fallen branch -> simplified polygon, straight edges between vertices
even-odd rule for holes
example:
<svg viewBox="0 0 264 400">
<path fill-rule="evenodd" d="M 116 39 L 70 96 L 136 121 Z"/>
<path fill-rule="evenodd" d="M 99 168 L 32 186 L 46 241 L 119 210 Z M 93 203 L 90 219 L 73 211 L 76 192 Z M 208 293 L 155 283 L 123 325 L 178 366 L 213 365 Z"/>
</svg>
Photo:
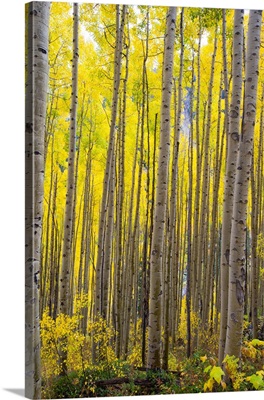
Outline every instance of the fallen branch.
<svg viewBox="0 0 264 400">
<path fill-rule="evenodd" d="M 180 376 L 181 375 L 181 371 L 170 370 L 166 370 L 160 369 L 161 370 L 156 369 L 152 369 L 145 367 L 133 367 L 134 370 L 149 372 L 163 372 L 173 374 Z"/>
<path fill-rule="evenodd" d="M 135 385 L 141 386 L 148 387 L 158 388 L 159 386 L 167 381 L 167 379 L 163 378 L 150 379 L 150 378 L 141 379 L 137 378 L 138 379 L 132 379 L 125 377 L 116 377 L 118 378 L 114 378 L 106 380 L 99 380 L 95 382 L 95 385 L 100 387 L 115 385 L 121 385 L 125 383 L 131 383 Z"/>
<path fill-rule="evenodd" d="M 156 384 L 152 381 L 154 380 L 144 379 L 138 379 L 132 380 L 126 377 L 122 377 L 118 378 L 114 378 L 106 380 L 100 380 L 95 382 L 95 385 L 98 386 L 106 386 L 122 384 L 127 383 L 133 383 L 136 385 L 147 386 L 149 387 L 154 385 Z"/>
</svg>

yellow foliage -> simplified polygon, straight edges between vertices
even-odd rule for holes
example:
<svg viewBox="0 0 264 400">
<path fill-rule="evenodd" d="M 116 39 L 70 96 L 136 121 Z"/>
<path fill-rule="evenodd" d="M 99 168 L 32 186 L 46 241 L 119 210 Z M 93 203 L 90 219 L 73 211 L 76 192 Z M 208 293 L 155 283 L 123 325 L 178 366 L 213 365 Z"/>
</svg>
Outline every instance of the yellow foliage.
<svg viewBox="0 0 264 400">
<path fill-rule="evenodd" d="M 54 321 L 48 314 L 46 309 L 41 322 L 41 337 L 42 343 L 41 352 L 41 356 L 43 372 L 43 377 L 48 378 L 58 375 L 62 370 L 59 360 L 59 355 L 61 351 L 67 352 L 67 371 L 82 371 L 87 368 L 92 366 L 92 342 L 91 337 L 97 348 L 97 357 L 103 370 L 105 363 L 110 364 L 117 359 L 114 352 L 109 343 L 114 334 L 113 328 L 107 325 L 106 321 L 102 317 L 98 317 L 94 322 L 88 321 L 87 337 L 80 332 L 79 327 L 80 321 L 82 317 L 80 313 L 82 308 L 86 306 L 87 297 L 76 297 L 74 302 L 76 313 L 71 316 L 60 314 Z"/>
<path fill-rule="evenodd" d="M 210 377 L 214 379 L 218 384 L 220 384 L 222 376 L 224 375 L 224 371 L 220 368 L 222 367 L 216 366 L 214 365 L 211 370 L 210 375 Z"/>
<path fill-rule="evenodd" d="M 70 371 L 71 369 L 80 370 L 83 366 L 83 362 L 81 350 L 84 344 L 85 338 L 83 334 L 78 330 L 79 322 L 79 317 L 75 315 L 71 317 L 61 314 L 54 320 L 49 316 L 47 310 L 46 310 L 41 321 L 41 338 L 42 342 L 41 353 L 41 357 L 44 376 L 48 378 L 52 376 L 57 375 L 61 372 L 61 366 L 59 363 L 59 355 L 60 351 L 67 351 L 67 367 Z"/>
<path fill-rule="evenodd" d="M 239 359 L 234 356 L 231 356 L 227 355 L 224 360 L 225 367 L 228 375 L 232 382 L 232 385 L 235 390 L 239 390 L 241 386 L 241 384 L 245 379 L 245 373 L 239 371 Z"/>
<path fill-rule="evenodd" d="M 83 293 L 79 295 L 76 295 L 74 301 L 74 306 L 75 314 L 79 315 L 81 312 L 83 308 L 88 307 L 89 301 L 88 294 L 83 294 Z"/>
<path fill-rule="evenodd" d="M 141 336 L 142 330 L 142 321 L 143 320 L 139 319 L 136 324 L 136 328 L 133 332 L 133 327 L 131 325 L 131 330 L 133 333 L 131 338 L 132 340 L 131 341 L 133 344 L 129 350 L 129 354 L 127 358 L 128 363 L 134 366 L 141 366 L 142 364 L 142 334 Z M 146 343 L 148 343 L 148 330 L 146 333 Z"/>
<path fill-rule="evenodd" d="M 208 381 L 205 382 L 204 387 L 204 391 L 205 393 L 208 389 L 211 393 L 212 392 L 214 383 L 214 379 L 213 378 L 209 378 Z"/>
<path fill-rule="evenodd" d="M 186 298 L 183 298 L 182 302 L 182 306 L 180 322 L 178 330 L 178 337 L 182 339 L 186 345 L 187 341 L 186 333 L 187 331 L 187 319 L 186 302 Z M 197 314 L 193 311 L 192 310 L 190 315 L 191 325 L 191 337 L 194 337 L 196 333 L 197 329 L 199 325 L 199 318 Z"/>
<path fill-rule="evenodd" d="M 98 315 L 94 322 L 90 321 L 88 323 L 88 332 L 93 339 L 94 342 L 97 346 L 97 353 L 98 360 L 102 363 L 106 362 L 107 363 L 111 363 L 116 360 L 117 360 L 113 349 L 109 344 L 110 339 L 114 337 L 114 331 L 113 327 L 108 325 L 105 319 Z"/>
<path fill-rule="evenodd" d="M 264 341 L 262 341 L 258 339 L 253 339 L 253 340 L 245 342 L 241 350 L 243 356 L 250 359 L 254 360 L 259 357 L 262 357 L 262 349 L 258 347 L 260 347 L 264 346 Z"/>
<path fill-rule="evenodd" d="M 257 254 L 260 258 L 264 259 L 264 234 L 262 233 L 260 233 L 257 238 Z"/>
<path fill-rule="evenodd" d="M 225 382 L 226 381 L 221 380 L 221 385 L 224 390 L 225 390 L 227 386 Z"/>
<path fill-rule="evenodd" d="M 214 361 L 213 366 L 210 365 L 205 368 L 204 372 L 209 372 L 210 370 L 210 375 L 209 379 L 205 382 L 204 387 L 204 391 L 206 392 L 207 390 L 211 392 L 213 389 L 214 383 L 221 384 L 222 387 L 225 388 L 225 384 L 222 380 L 222 376 L 226 375 L 225 374 L 221 367 L 214 365 L 215 363 Z"/>
<path fill-rule="evenodd" d="M 264 388 L 264 382 L 263 377 L 264 371 L 257 371 L 257 373 L 250 376 L 245 379 L 250 382 L 256 390 Z"/>
</svg>

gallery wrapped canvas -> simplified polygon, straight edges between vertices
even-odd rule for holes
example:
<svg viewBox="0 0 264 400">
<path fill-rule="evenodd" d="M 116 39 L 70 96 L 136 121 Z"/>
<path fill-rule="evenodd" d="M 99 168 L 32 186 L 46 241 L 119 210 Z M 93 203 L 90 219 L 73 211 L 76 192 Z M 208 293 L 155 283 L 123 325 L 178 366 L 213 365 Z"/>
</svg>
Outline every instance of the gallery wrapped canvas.
<svg viewBox="0 0 264 400">
<path fill-rule="evenodd" d="M 264 172 L 263 136 L 264 120 L 264 30 L 261 10 L 228 9 L 158 5 L 49 2 L 32 2 L 26 5 L 26 115 L 25 119 L 26 181 L 25 323 L 26 355 L 25 362 L 26 398 L 75 398 L 264 390 Z"/>
</svg>

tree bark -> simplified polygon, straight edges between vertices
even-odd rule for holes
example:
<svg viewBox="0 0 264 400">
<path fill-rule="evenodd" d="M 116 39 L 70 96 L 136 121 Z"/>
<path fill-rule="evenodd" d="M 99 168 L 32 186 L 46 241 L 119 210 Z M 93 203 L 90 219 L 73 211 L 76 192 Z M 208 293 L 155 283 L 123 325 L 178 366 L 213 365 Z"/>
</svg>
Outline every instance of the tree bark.
<svg viewBox="0 0 264 400">
<path fill-rule="evenodd" d="M 236 169 L 236 163 L 240 133 L 240 118 L 242 83 L 243 34 L 243 30 L 244 10 L 235 10 L 233 34 L 233 62 L 232 66 L 233 80 L 233 87 L 229 113 L 229 129 L 227 137 L 227 153 L 225 179 L 223 213 L 222 228 L 221 255 L 220 267 L 221 283 L 221 295 L 220 328 L 219 347 L 218 360 L 220 366 L 224 357 L 224 353 L 226 337 L 227 323 L 228 295 L 228 282 L 229 266 L 230 250 L 231 228 L 231 220 L 233 205 L 234 186 Z"/>
<path fill-rule="evenodd" d="M 225 354 L 231 355 L 240 358 L 241 354 L 241 349 L 243 329 L 244 303 L 245 263 L 245 240 L 249 181 L 250 177 L 252 160 L 252 151 L 256 113 L 256 104 L 258 77 L 258 72 L 260 41 L 261 23 L 262 11 L 258 10 L 250 11 L 249 18 L 246 57 L 246 70 L 242 130 L 239 146 L 239 150 L 236 167 L 236 176 L 234 190 L 234 197 L 232 221 L 230 254 L 228 312 Z"/>
<path fill-rule="evenodd" d="M 44 188 L 44 146 L 46 109 L 48 82 L 48 43 L 50 6 L 49 2 L 33 2 L 28 5 L 28 52 L 25 120 L 25 148 L 26 152 L 25 161 L 25 189 L 26 193 L 25 204 L 25 395 L 30 398 L 37 399 L 41 398 L 41 376 L 40 353 L 39 308 L 39 292 L 42 224 L 43 211 L 42 207 Z"/>
<path fill-rule="evenodd" d="M 104 247 L 105 230 L 107 215 L 107 208 L 111 177 L 113 158 L 113 154 L 115 146 L 116 118 L 117 118 L 118 102 L 121 73 L 122 51 L 124 25 L 126 10 L 126 6 L 123 5 L 121 23 L 120 22 L 120 8 L 118 4 L 116 7 L 116 40 L 114 60 L 114 77 L 113 88 L 111 116 L 110 132 L 106 164 L 104 176 L 103 191 L 101 203 L 98 237 L 98 248 L 96 266 L 96 280 L 95 285 L 94 308 L 94 317 L 102 314 L 102 281 L 103 277 L 102 272 L 104 268 Z"/>
<path fill-rule="evenodd" d="M 148 364 L 148 368 L 160 368 L 161 364 L 161 320 L 162 278 L 163 245 L 164 241 L 165 223 L 167 207 L 168 173 L 170 150 L 170 118 L 171 98 L 173 74 L 173 61 L 175 33 L 176 7 L 169 7 L 166 20 L 166 29 L 164 51 L 163 78 L 162 87 L 161 124 L 159 155 L 157 178 L 157 184 L 155 204 L 153 234 L 150 264 L 150 295 L 149 318 Z"/>
<path fill-rule="evenodd" d="M 64 221 L 64 231 L 62 255 L 62 263 L 60 277 L 59 304 L 59 312 L 65 314 L 69 314 L 71 306 L 69 301 L 70 297 L 71 257 L 72 246 L 73 206 L 74 194 L 75 186 L 74 182 L 75 174 L 75 163 L 76 141 L 77 118 L 78 90 L 78 60 L 79 56 L 78 51 L 78 3 L 74 3 L 73 10 L 73 48 L 72 71 L 72 84 L 71 101 L 70 116 L 69 139 L 68 168 L 67 186 L 66 201 Z"/>
</svg>

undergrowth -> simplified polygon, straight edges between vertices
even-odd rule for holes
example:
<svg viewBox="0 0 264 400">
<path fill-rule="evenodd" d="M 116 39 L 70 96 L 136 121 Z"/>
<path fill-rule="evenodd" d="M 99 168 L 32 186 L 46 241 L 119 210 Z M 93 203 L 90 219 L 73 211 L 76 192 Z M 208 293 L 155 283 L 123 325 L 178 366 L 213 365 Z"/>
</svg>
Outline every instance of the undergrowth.
<svg viewBox="0 0 264 400">
<path fill-rule="evenodd" d="M 42 398 L 76 398 L 165 394 L 260 390 L 264 390 L 264 341 L 256 339 L 243 341 L 241 360 L 226 355 L 222 368 L 217 364 L 217 357 L 216 338 L 208 332 L 199 332 L 199 340 L 200 349 L 194 353 L 190 358 L 186 358 L 186 343 L 179 335 L 176 347 L 169 353 L 169 371 L 159 370 L 147 370 L 140 367 L 141 353 L 141 328 L 139 322 L 133 337 L 133 346 L 129 346 L 129 353 L 126 361 L 118 360 L 115 355 L 114 347 L 114 331 L 102 318 L 88 323 L 88 329 L 85 336 L 79 329 L 81 317 L 81 313 L 77 313 L 71 317 L 61 315 L 54 321 L 45 312 L 41 324 L 41 333 L 42 345 L 41 349 L 42 365 Z M 67 351 L 67 373 L 63 375 L 59 360 L 61 349 Z M 196 329 L 198 324 L 194 324 Z"/>
</svg>

